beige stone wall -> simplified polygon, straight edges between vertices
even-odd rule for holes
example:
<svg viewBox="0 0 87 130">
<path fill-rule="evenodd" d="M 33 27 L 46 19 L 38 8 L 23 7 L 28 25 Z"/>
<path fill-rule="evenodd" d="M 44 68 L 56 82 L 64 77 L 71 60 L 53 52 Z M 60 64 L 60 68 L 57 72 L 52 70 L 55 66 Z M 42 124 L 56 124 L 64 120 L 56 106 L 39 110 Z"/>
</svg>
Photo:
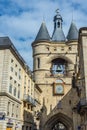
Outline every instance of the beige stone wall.
<svg viewBox="0 0 87 130">
<path fill-rule="evenodd" d="M 47 108 L 47 113 L 49 114 L 51 109 L 53 109 L 55 107 L 59 100 L 60 100 L 69 92 L 71 88 L 72 74 L 73 73 L 75 68 L 74 68 L 76 63 L 77 49 L 77 42 L 65 43 L 51 43 L 53 42 L 49 43 L 41 42 L 40 43 L 36 43 L 36 45 L 33 45 L 33 49 L 34 71 L 34 77 L 35 81 L 39 86 L 42 90 L 42 97 L 46 98 L 45 99 L 45 104 Z M 73 71 L 69 71 L 68 74 L 68 76 L 63 77 L 63 75 L 59 75 L 51 76 L 50 67 L 51 69 L 52 61 L 53 59 L 57 59 L 55 58 L 63 58 L 67 60 L 70 64 L 68 64 L 68 69 Z M 57 79 L 62 79 L 64 83 L 64 95 L 53 96 L 53 83 L 56 82 Z M 38 64 L 37 59 L 40 58 L 40 66 L 38 69 Z M 43 105 L 43 100 L 41 102 Z"/>
<path fill-rule="evenodd" d="M 83 37 L 82 40 L 83 51 L 83 55 L 84 67 L 84 71 L 85 83 L 86 96 L 86 100 L 87 98 L 87 57 L 86 59 L 87 51 L 87 36 L 85 37 Z M 87 31 L 85 31 L 86 35 L 87 33 Z M 83 33 L 84 33 L 85 32 L 83 32 Z"/>
<path fill-rule="evenodd" d="M 17 75 L 15 75 L 16 73 L 14 72 L 18 72 L 15 68 L 11 62 L 11 58 L 13 57 L 13 59 L 16 59 L 13 55 L 9 49 L 2 49 L 4 50 L 0 50 L 1 56 L 1 61 L 0 80 L 1 80 L 0 85 L 0 110 L 1 114 L 3 111 L 5 114 L 5 121 L 3 123 L 3 130 L 5 130 L 7 126 L 6 124 L 9 120 L 10 118 L 14 124 L 13 128 L 15 129 L 15 125 L 19 123 L 17 122 L 20 122 L 20 118 L 21 112 L 20 114 L 21 102 L 21 98 L 18 98 L 18 90 L 19 78 L 18 80 Z M 14 89 L 16 86 L 16 92 L 14 96 Z M 14 62 L 18 64 L 20 63 L 16 62 Z M 15 118 L 15 123 L 14 121 Z M 13 70 L 12 68 L 13 66 Z M 11 85 L 11 89 L 10 87 Z"/>
<path fill-rule="evenodd" d="M 87 59 L 86 61 L 87 57 L 86 59 L 87 53 L 87 28 L 85 27 L 83 28 L 81 28 L 79 32 L 79 40 L 78 49 L 79 63 L 78 79 L 77 82 L 78 80 L 78 87 L 81 91 L 81 94 L 79 98 L 81 107 L 79 113 L 79 115 L 81 119 L 79 122 L 79 123 L 81 127 L 81 129 L 85 130 L 87 126 L 87 110 L 85 109 L 87 105 Z M 84 105 L 81 104 L 82 103 L 84 103 Z"/>
<path fill-rule="evenodd" d="M 78 81 L 81 83 L 79 83 L 81 87 L 82 85 L 81 89 L 82 89 L 81 97 L 83 98 L 86 97 L 87 99 L 87 79 L 86 81 L 87 77 L 87 68 L 86 70 L 87 66 L 87 59 L 86 61 L 87 57 L 86 59 L 87 51 L 87 43 L 86 45 L 87 41 L 87 30 L 86 29 L 82 29 L 79 35 L 79 40 L 80 38 L 79 43 L 79 47 L 78 45 L 79 53 L 79 64 L 80 72 L 79 70 L 80 79 L 82 80 Z"/>
<path fill-rule="evenodd" d="M 18 55 L 16 55 L 14 50 L 6 49 L 2 49 L 1 51 L 0 49 L 0 54 L 1 58 L 0 63 L 0 112 L 4 112 L 5 114 L 5 120 L 3 126 L 4 126 L 3 129 L 4 130 L 6 129 L 7 125 L 6 123 L 10 121 L 8 120 L 11 120 L 13 124 L 13 130 L 15 130 L 16 125 L 19 125 L 19 130 L 23 129 L 22 128 L 22 125 L 27 126 L 29 127 L 27 128 L 33 127 L 33 122 L 34 124 L 33 117 L 33 110 L 34 104 L 33 106 L 34 100 L 34 83 L 28 70 L 26 64 L 24 67 L 23 64 L 25 63 L 23 63 L 19 60 Z M 25 107 L 23 103 L 24 99 L 24 94 L 26 94 L 28 100 L 26 101 L 26 105 Z M 0 126 L 1 128 L 1 124 Z"/>
<path fill-rule="evenodd" d="M 8 49 L 6 50 L 0 50 L 0 55 L 1 57 L 0 64 L 1 62 L 0 67 L 0 82 L 1 80 L 0 85 L 0 90 L 3 92 L 7 91 L 8 83 L 9 78 L 8 80 L 9 68 L 9 50 Z"/>
</svg>

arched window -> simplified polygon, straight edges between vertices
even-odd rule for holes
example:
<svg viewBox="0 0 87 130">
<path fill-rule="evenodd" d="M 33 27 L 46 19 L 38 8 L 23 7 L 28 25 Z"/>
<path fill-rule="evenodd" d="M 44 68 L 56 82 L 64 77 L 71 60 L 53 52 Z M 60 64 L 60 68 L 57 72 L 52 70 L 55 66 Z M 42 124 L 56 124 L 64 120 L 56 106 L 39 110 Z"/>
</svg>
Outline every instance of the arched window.
<svg viewBox="0 0 87 130">
<path fill-rule="evenodd" d="M 60 22 L 58 22 L 58 29 L 60 26 Z"/>
<path fill-rule="evenodd" d="M 59 122 L 56 124 L 55 125 L 52 130 L 67 130 L 66 126 L 60 122 Z"/>
<path fill-rule="evenodd" d="M 65 74 L 67 65 L 67 61 L 61 58 L 56 58 L 58 59 L 54 59 L 52 62 L 52 69 L 51 67 L 52 74 Z"/>
</svg>

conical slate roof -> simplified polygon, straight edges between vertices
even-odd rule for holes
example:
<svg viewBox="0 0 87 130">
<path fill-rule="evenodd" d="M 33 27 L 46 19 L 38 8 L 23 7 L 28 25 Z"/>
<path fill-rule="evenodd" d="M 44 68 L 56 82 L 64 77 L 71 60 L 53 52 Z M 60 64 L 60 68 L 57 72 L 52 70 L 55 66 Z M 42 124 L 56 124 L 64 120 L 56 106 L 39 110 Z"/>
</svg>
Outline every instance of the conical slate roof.
<svg viewBox="0 0 87 130">
<path fill-rule="evenodd" d="M 56 28 L 56 29 L 53 34 L 52 39 L 52 41 L 63 42 L 66 40 L 65 37 L 65 36 L 62 29 L 60 28 Z"/>
<path fill-rule="evenodd" d="M 41 26 L 35 40 L 35 42 L 38 41 L 44 40 L 48 40 L 49 41 L 50 40 L 50 36 L 48 32 L 47 28 L 44 22 L 41 24 Z"/>
<path fill-rule="evenodd" d="M 69 31 L 67 37 L 67 38 L 69 41 L 74 40 L 78 40 L 78 31 L 76 26 L 73 21 L 70 26 Z"/>
</svg>

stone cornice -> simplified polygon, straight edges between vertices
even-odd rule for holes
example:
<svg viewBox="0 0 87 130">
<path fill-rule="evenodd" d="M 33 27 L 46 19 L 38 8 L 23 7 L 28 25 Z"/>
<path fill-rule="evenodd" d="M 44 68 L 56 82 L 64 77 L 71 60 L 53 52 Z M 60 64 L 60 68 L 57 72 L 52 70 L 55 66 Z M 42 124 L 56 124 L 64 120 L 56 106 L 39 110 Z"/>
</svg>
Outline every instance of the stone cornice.
<svg viewBox="0 0 87 130">
<path fill-rule="evenodd" d="M 6 96 L 11 99 L 21 104 L 22 102 L 17 99 L 9 94 L 5 92 L 0 92 L 0 96 Z"/>
<path fill-rule="evenodd" d="M 61 56 L 66 54 L 66 53 L 38 53 L 39 54 L 34 54 L 33 57 L 39 55 L 49 55 L 47 56 L 51 55 L 55 55 L 54 54 Z M 67 54 L 67 55 L 70 54 L 68 55 L 76 54 L 78 53 L 74 53 L 70 52 L 72 53 L 68 53 Z"/>
</svg>

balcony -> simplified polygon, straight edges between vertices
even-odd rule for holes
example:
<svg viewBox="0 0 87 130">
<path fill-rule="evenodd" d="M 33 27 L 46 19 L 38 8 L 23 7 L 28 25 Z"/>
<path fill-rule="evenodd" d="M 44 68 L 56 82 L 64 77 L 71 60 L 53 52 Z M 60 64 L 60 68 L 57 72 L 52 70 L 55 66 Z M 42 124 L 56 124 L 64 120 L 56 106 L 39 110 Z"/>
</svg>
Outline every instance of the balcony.
<svg viewBox="0 0 87 130">
<path fill-rule="evenodd" d="M 27 102 L 32 105 L 35 106 L 35 99 L 28 95 L 29 94 L 24 94 L 23 99 L 23 101 Z"/>
<path fill-rule="evenodd" d="M 85 99 L 81 99 L 78 104 L 77 107 L 77 109 L 79 113 L 83 113 L 83 112 L 87 111 L 87 99 L 83 98 Z"/>
</svg>

